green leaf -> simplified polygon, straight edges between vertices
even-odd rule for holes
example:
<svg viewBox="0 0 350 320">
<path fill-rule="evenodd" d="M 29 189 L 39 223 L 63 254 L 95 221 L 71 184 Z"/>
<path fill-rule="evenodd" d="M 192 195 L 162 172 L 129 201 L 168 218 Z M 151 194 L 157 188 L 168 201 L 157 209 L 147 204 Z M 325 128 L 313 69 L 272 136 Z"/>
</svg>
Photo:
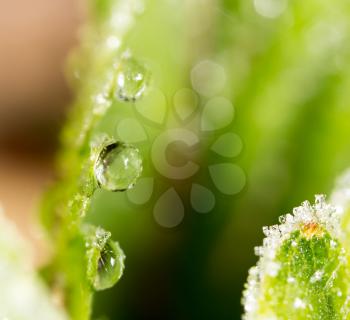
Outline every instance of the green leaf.
<svg viewBox="0 0 350 320">
<path fill-rule="evenodd" d="M 340 217 L 335 207 L 325 202 L 324 196 L 316 196 L 316 202 L 313 206 L 306 202 L 293 210 L 293 214 L 288 214 L 280 219 L 282 224 L 263 229 L 266 236 L 263 242 L 263 246 L 256 249 L 259 259 L 257 265 L 250 270 L 247 284 L 243 296 L 243 302 L 245 310 L 244 319 L 347 319 L 350 309 L 350 301 L 348 297 L 350 289 L 349 255 L 343 244 L 344 235 L 340 227 Z"/>
<path fill-rule="evenodd" d="M 45 197 L 42 208 L 42 220 L 51 236 L 55 255 L 47 268 L 46 276 L 51 286 L 58 289 L 62 294 L 71 318 L 75 320 L 85 320 L 90 318 L 93 293 L 95 289 L 101 290 L 114 285 L 122 274 L 124 256 L 118 244 L 110 239 L 111 234 L 98 228 L 87 232 L 84 226 L 84 219 L 91 203 L 94 192 L 102 184 L 96 180 L 95 165 L 100 153 L 108 142 L 113 143 L 112 139 L 103 134 L 98 134 L 98 127 L 109 108 L 121 100 L 125 101 L 134 100 L 142 95 L 146 88 L 149 77 L 148 71 L 134 59 L 123 43 L 124 39 L 140 14 L 139 2 L 134 0 L 92 0 L 90 10 L 90 19 L 84 29 L 80 47 L 73 52 L 69 65 L 69 80 L 76 92 L 76 97 L 61 136 L 61 148 L 57 161 L 58 180 Z M 94 245 L 92 234 L 98 238 L 104 233 L 100 244 Z M 100 268 L 100 263 L 106 260 L 110 263 L 108 269 Z"/>
</svg>

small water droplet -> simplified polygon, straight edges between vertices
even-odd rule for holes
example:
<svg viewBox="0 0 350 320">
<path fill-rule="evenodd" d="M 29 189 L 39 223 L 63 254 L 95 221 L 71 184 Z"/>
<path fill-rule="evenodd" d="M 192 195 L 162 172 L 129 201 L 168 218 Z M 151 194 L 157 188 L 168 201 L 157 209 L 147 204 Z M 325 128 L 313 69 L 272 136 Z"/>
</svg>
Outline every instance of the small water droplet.
<svg viewBox="0 0 350 320">
<path fill-rule="evenodd" d="M 120 142 L 115 142 L 109 144 L 103 148 L 98 157 L 94 168 L 95 176 L 99 185 L 104 189 L 111 191 L 124 191 L 133 187 L 142 172 L 142 160 L 138 149 L 131 145 Z"/>
<path fill-rule="evenodd" d="M 94 282 L 94 288 L 97 290 L 103 290 L 112 287 L 120 278 L 122 274 L 124 266 L 123 262 L 125 258 L 124 254 L 120 247 L 118 243 L 108 239 L 106 243 L 101 251 L 100 256 L 98 260 L 97 273 Z"/>
<path fill-rule="evenodd" d="M 117 78 L 116 95 L 119 100 L 126 101 L 135 101 L 140 98 L 145 91 L 147 87 L 149 82 L 150 74 L 149 70 L 143 65 L 136 60 L 128 53 L 122 57 L 120 64 L 117 65 Z"/>
<path fill-rule="evenodd" d="M 111 287 L 119 280 L 123 273 L 125 256 L 118 243 L 111 239 L 111 233 L 99 227 L 89 225 L 85 227 L 85 234 L 87 235 L 86 242 L 88 262 L 87 275 L 93 286 L 96 290 L 103 290 Z"/>
</svg>

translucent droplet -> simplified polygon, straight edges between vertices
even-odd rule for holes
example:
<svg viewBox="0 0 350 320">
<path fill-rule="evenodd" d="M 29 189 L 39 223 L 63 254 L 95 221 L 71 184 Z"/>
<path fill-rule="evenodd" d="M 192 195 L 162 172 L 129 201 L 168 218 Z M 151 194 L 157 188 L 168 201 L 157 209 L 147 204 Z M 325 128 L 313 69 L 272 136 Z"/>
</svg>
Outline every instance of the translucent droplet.
<svg viewBox="0 0 350 320">
<path fill-rule="evenodd" d="M 204 107 L 201 120 L 201 127 L 203 131 L 212 131 L 221 129 L 227 126 L 232 122 L 234 115 L 234 108 L 231 102 L 227 99 L 223 97 L 217 97 L 209 100 Z"/>
<path fill-rule="evenodd" d="M 123 273 L 125 256 L 118 243 L 114 241 L 110 238 L 112 234 L 99 227 L 88 226 L 84 229 L 87 236 L 87 243 L 86 241 L 88 262 L 87 275 L 96 290 L 103 290 L 111 287 L 119 280 Z"/>
<path fill-rule="evenodd" d="M 125 54 L 117 68 L 116 94 L 117 98 L 123 101 L 134 101 L 140 98 L 145 91 L 147 87 L 149 82 L 150 74 L 147 68 L 143 65 L 130 56 L 130 54 Z"/>
<path fill-rule="evenodd" d="M 123 252 L 118 243 L 108 239 L 100 254 L 98 261 L 97 272 L 94 283 L 94 288 L 97 290 L 103 290 L 111 287 L 121 278 L 124 267 L 124 261 L 125 257 Z"/>
<path fill-rule="evenodd" d="M 180 224 L 183 219 L 184 215 L 184 206 L 181 199 L 177 193 L 174 188 L 169 189 L 162 195 L 160 197 L 156 203 L 154 209 L 154 217 L 157 223 L 162 226 L 167 228 L 171 228 L 175 227 Z"/>
<path fill-rule="evenodd" d="M 104 189 L 111 191 L 123 191 L 132 188 L 141 174 L 142 172 L 142 160 L 138 149 L 130 145 L 120 142 L 114 142 L 104 147 L 97 159 L 94 170 L 98 184 Z"/>
<path fill-rule="evenodd" d="M 192 186 L 191 193 L 191 202 L 192 206 L 197 212 L 202 213 L 206 213 L 212 210 L 215 204 L 215 198 L 212 192 L 206 188 L 202 186 L 197 184 L 193 184 Z"/>
<path fill-rule="evenodd" d="M 238 155 L 241 151 L 243 147 L 243 144 L 241 139 L 237 134 L 233 133 L 226 133 L 219 137 L 214 143 L 211 148 L 211 150 L 224 157 L 234 157 Z"/>
<path fill-rule="evenodd" d="M 228 163 L 224 163 L 222 164 L 218 164 L 209 166 L 209 171 L 213 182 L 219 191 L 223 193 L 223 194 L 232 195 L 236 194 L 242 190 L 245 185 L 246 179 L 245 175 L 242 169 L 238 166 L 234 164 Z"/>
</svg>

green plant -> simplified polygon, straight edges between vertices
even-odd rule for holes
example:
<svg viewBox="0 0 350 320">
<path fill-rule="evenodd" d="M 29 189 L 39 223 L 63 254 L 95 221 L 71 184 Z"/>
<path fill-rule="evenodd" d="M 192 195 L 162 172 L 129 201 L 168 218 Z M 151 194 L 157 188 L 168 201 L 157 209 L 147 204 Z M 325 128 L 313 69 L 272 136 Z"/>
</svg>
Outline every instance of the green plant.
<svg viewBox="0 0 350 320">
<path fill-rule="evenodd" d="M 263 246 L 255 248 L 259 259 L 257 265 L 250 269 L 248 280 L 244 293 L 243 301 L 245 309 L 245 319 L 347 319 L 350 313 L 349 286 L 350 275 L 349 254 L 349 203 L 350 177 L 348 172 L 339 181 L 330 202 L 327 203 L 324 196 L 316 196 L 316 201 L 313 206 L 307 201 L 293 210 L 293 214 L 289 214 L 280 217 L 280 224 L 262 228 L 266 237 L 263 242 Z"/>
<path fill-rule="evenodd" d="M 108 135 L 97 132 L 100 121 L 114 102 L 119 99 L 126 101 L 137 99 L 144 91 L 147 81 L 147 71 L 132 58 L 129 53 L 122 53 L 119 44 L 129 27 L 128 22 L 115 24 L 118 19 L 134 19 L 137 14 L 137 8 L 133 1 L 91 1 L 91 16 L 82 40 L 81 46 L 73 53 L 70 66 L 71 82 L 77 93 L 72 109 L 62 135 L 62 145 L 58 160 L 58 180 L 44 199 L 42 214 L 44 224 L 52 236 L 53 256 L 51 263 L 43 272 L 52 288 L 58 292 L 72 319 L 83 320 L 90 318 L 92 295 L 95 290 L 102 290 L 113 286 L 122 275 L 124 264 L 124 255 L 118 244 L 111 239 L 111 233 L 84 222 L 84 218 L 89 207 L 95 190 L 101 187 L 111 191 L 117 191 L 127 189 L 135 182 L 142 168 L 137 150 L 130 146 L 113 141 Z"/>
</svg>

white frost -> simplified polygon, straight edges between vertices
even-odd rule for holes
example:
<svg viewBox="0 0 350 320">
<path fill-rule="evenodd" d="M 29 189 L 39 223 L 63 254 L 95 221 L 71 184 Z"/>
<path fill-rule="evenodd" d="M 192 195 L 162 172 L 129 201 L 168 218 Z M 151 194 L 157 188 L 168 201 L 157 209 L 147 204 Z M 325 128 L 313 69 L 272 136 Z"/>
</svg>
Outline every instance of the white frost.
<svg viewBox="0 0 350 320">
<path fill-rule="evenodd" d="M 255 248 L 255 252 L 260 258 L 256 266 L 250 269 L 247 282 L 243 296 L 243 302 L 245 311 L 244 320 L 256 319 L 262 315 L 257 315 L 258 302 L 260 291 L 261 280 L 265 277 L 273 277 L 277 276 L 281 266 L 275 260 L 276 253 L 284 241 L 289 238 L 291 233 L 297 230 L 301 230 L 305 225 L 314 224 L 317 226 L 321 226 L 336 238 L 340 238 L 342 234 L 340 228 L 340 216 L 335 207 L 326 202 L 324 195 L 315 195 L 315 204 L 311 205 L 307 200 L 300 206 L 293 209 L 293 214 L 288 214 L 279 218 L 281 224 L 263 228 L 263 232 L 266 236 L 263 241 L 263 245 L 259 247 Z M 311 283 L 321 280 L 324 271 L 318 270 L 310 279 Z M 305 304 L 301 299 L 297 298 L 294 303 L 294 308 L 306 308 Z M 296 280 L 290 276 L 287 280 L 290 284 Z M 292 242 L 292 246 L 296 246 L 297 242 Z M 336 247 L 336 242 L 331 245 Z"/>
</svg>

